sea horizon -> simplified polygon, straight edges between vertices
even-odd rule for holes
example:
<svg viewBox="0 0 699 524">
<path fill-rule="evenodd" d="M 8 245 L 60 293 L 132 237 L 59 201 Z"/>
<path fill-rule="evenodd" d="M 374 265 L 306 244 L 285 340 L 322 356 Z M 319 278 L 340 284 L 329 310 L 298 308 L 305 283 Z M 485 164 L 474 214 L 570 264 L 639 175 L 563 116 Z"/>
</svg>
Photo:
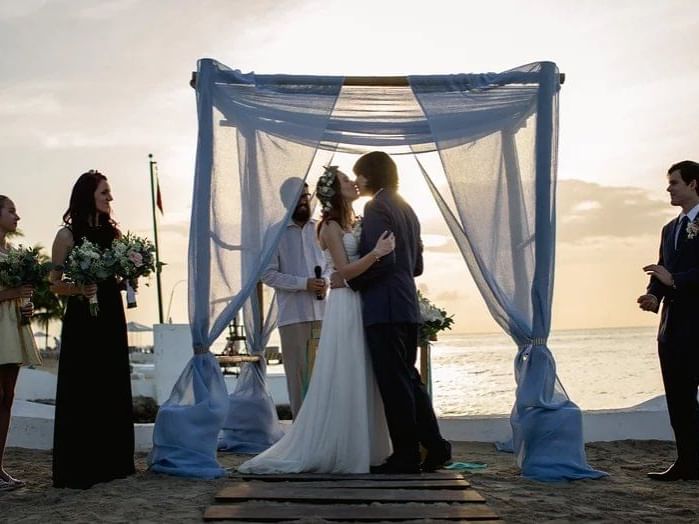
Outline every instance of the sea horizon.
<svg viewBox="0 0 699 524">
<path fill-rule="evenodd" d="M 663 394 L 662 380 L 658 361 L 655 334 L 657 328 L 650 326 L 553 330 L 548 345 L 556 363 L 557 374 L 571 400 L 584 410 L 629 408 Z M 467 334 L 445 333 L 432 346 L 431 355 L 433 400 L 437 414 L 445 416 L 508 414 L 511 410 L 515 396 L 514 361 L 517 348 L 509 336 L 502 333 Z"/>
</svg>

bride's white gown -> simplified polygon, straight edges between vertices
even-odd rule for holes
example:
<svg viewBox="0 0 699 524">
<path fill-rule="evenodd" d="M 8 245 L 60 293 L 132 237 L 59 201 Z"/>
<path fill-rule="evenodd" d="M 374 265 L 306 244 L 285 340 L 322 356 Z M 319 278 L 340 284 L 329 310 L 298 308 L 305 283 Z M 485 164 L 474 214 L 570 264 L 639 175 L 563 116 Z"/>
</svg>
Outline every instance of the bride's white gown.
<svg viewBox="0 0 699 524">
<path fill-rule="evenodd" d="M 328 296 L 315 363 L 307 393 L 296 419 L 282 439 L 264 452 L 245 462 L 237 469 L 243 473 L 264 474 L 310 472 L 333 473 L 368 473 L 370 465 L 381 464 L 392 452 L 381 398 L 374 376 L 364 336 L 360 294 L 348 288 L 332 289 Z M 343 235 L 343 244 L 350 260 L 357 260 L 358 241 L 350 232 Z M 325 255 L 332 264 L 329 252 L 325 251 Z"/>
</svg>

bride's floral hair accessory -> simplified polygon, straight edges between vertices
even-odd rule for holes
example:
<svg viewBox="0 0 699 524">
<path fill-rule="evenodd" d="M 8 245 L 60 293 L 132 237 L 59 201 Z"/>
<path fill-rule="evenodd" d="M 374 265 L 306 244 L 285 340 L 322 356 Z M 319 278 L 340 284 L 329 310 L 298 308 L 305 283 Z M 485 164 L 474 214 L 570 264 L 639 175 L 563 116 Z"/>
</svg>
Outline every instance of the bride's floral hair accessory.
<svg viewBox="0 0 699 524">
<path fill-rule="evenodd" d="M 323 212 L 331 211 L 332 207 L 331 199 L 336 193 L 334 186 L 337 174 L 339 171 L 339 166 L 327 165 L 329 166 L 324 166 L 324 172 L 319 179 L 316 186 L 316 195 L 323 207 Z"/>
</svg>

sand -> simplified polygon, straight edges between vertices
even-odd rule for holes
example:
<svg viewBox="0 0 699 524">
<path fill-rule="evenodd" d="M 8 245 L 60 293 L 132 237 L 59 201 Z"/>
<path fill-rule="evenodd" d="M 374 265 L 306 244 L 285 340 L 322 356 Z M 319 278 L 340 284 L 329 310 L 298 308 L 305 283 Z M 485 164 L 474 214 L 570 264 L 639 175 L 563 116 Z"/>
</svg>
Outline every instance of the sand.
<svg viewBox="0 0 699 524">
<path fill-rule="evenodd" d="M 610 522 L 699 522 L 699 482 L 658 483 L 645 478 L 646 471 L 662 469 L 670 463 L 674 455 L 674 444 L 670 442 L 628 440 L 587 445 L 588 462 L 594 467 L 611 473 L 606 479 L 555 483 L 540 483 L 519 477 L 512 455 L 496 452 L 493 445 L 480 443 L 454 443 L 454 459 L 460 461 L 476 461 L 488 463 L 487 469 L 468 475 L 474 487 L 486 498 L 489 505 L 507 522 L 522 523 L 587 521 Z M 214 502 L 214 494 L 229 482 L 225 479 L 205 481 L 158 475 L 146 471 L 146 455 L 137 455 L 137 474 L 129 478 L 95 486 L 88 490 L 54 489 L 51 485 L 51 452 L 11 448 L 6 452 L 5 467 L 10 473 L 27 481 L 29 486 L 16 491 L 0 493 L 0 522 L 200 522 L 205 508 Z M 233 467 L 247 458 L 241 455 L 221 454 L 220 461 L 224 467 Z"/>
</svg>

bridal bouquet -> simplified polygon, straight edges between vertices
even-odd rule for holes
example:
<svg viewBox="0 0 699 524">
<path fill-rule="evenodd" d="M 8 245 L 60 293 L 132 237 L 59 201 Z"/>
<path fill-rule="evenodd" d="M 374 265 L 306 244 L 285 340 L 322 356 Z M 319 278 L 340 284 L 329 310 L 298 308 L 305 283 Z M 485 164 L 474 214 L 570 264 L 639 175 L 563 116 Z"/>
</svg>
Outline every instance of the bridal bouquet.
<svg viewBox="0 0 699 524">
<path fill-rule="evenodd" d="M 437 307 L 433 304 L 418 290 L 418 295 L 420 312 L 423 324 L 421 326 L 419 338 L 421 346 L 429 342 L 437 340 L 437 333 L 444 330 L 450 330 L 454 322 L 453 315 L 448 315 L 446 311 Z"/>
<path fill-rule="evenodd" d="M 148 239 L 136 236 L 129 232 L 127 234 L 118 239 L 113 240 L 112 251 L 116 264 L 115 266 L 116 274 L 124 279 L 127 283 L 127 299 L 128 307 L 136 307 L 135 291 L 131 285 L 130 282 L 142 276 L 149 276 L 155 269 L 155 246 Z"/>
<path fill-rule="evenodd" d="M 38 286 L 46 277 L 51 267 L 50 262 L 42 262 L 41 259 L 39 248 L 24 248 L 21 244 L 16 248 L 11 248 L 3 259 L 0 259 L 0 285 L 7 288 L 12 288 L 24 285 Z M 30 323 L 29 317 L 22 317 L 21 323 L 26 325 Z M 28 304 L 30 299 L 24 297 L 21 301 L 21 306 Z"/>
<path fill-rule="evenodd" d="M 85 239 L 79 246 L 75 246 L 70 252 L 66 261 L 64 271 L 67 278 L 73 283 L 79 285 L 83 285 L 96 284 L 99 280 L 104 280 L 115 275 L 116 260 L 111 250 L 103 250 L 93 243 Z M 93 295 L 89 300 L 89 308 L 91 316 L 97 316 L 99 311 L 97 295 Z"/>
</svg>

